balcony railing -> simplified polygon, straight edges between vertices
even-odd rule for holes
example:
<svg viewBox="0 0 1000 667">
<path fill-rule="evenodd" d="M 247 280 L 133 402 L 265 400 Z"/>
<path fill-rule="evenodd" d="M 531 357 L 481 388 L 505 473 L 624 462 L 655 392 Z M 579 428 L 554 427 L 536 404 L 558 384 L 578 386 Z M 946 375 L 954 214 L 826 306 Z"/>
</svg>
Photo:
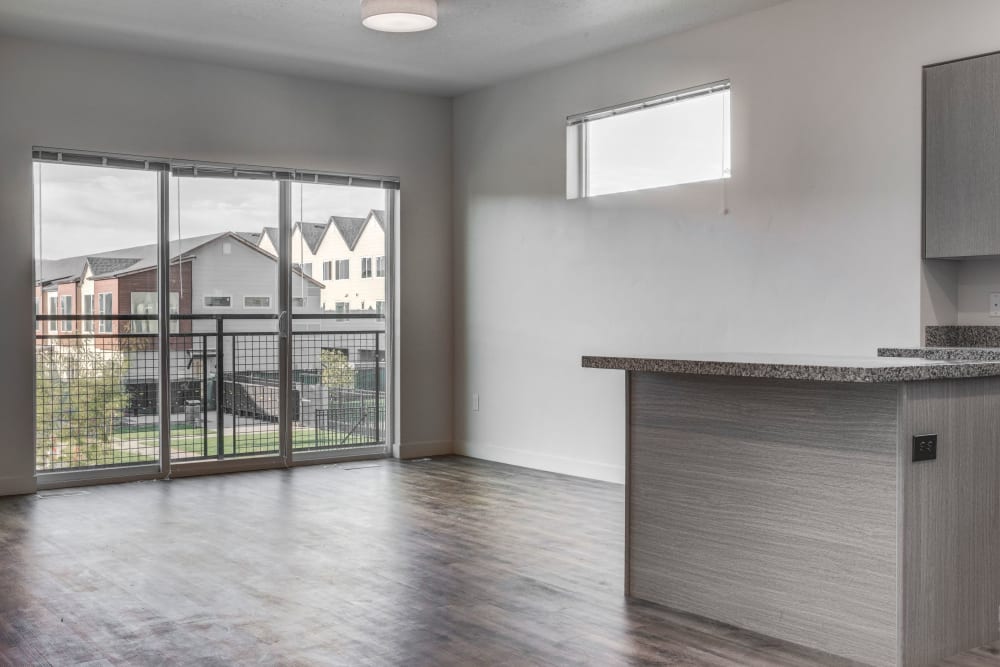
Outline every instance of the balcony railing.
<svg viewBox="0 0 1000 667">
<path fill-rule="evenodd" d="M 153 316 L 54 316 L 37 316 L 40 325 L 36 337 L 36 467 L 39 472 L 93 469 L 158 462 L 160 428 L 170 428 L 171 461 L 214 460 L 279 454 L 279 338 L 274 315 L 173 315 L 170 338 L 170 415 L 159 415 L 159 352 Z M 302 314 L 294 316 L 292 330 L 292 380 L 290 410 L 293 451 L 332 450 L 383 444 L 385 433 L 385 343 L 383 318 L 367 315 Z M 42 332 L 50 321 L 117 323 L 88 326 L 115 333 Z"/>
</svg>

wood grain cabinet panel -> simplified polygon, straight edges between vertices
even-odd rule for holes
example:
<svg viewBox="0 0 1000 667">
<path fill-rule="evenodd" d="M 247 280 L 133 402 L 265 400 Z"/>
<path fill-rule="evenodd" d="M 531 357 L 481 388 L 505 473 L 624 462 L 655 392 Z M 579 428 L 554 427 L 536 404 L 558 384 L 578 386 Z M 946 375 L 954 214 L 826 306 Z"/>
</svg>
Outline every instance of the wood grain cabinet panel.
<svg viewBox="0 0 1000 667">
<path fill-rule="evenodd" d="M 926 67 L 924 74 L 924 254 L 926 258 L 957 258 L 1000 254 L 1000 53 Z"/>
<path fill-rule="evenodd" d="M 627 474 L 627 592 L 633 596 L 872 665 L 927 667 L 957 653 L 999 639 L 997 621 L 1000 604 L 1000 377 L 879 384 L 804 381 L 630 372 Z M 937 459 L 913 462 L 913 436 L 938 435 Z"/>
</svg>

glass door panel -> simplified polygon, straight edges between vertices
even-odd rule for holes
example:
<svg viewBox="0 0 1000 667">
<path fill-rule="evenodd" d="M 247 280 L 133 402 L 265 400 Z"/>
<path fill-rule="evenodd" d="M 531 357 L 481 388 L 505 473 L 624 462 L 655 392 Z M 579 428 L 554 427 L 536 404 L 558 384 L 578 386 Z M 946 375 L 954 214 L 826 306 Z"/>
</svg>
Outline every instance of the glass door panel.
<svg viewBox="0 0 1000 667">
<path fill-rule="evenodd" d="M 266 245 L 277 236 L 269 231 L 277 225 L 279 213 L 279 182 L 217 178 L 171 177 L 170 276 L 172 294 L 177 292 L 177 323 L 171 334 L 171 461 L 180 462 L 279 455 L 281 410 L 280 406 L 279 345 L 277 319 L 279 312 L 277 248 Z"/>
<path fill-rule="evenodd" d="M 302 183 L 292 185 L 292 215 L 291 252 L 293 265 L 292 342 L 292 449 L 297 453 L 350 450 L 362 447 L 384 447 L 386 403 L 385 311 L 387 266 L 387 192 L 379 188 Z"/>
<path fill-rule="evenodd" d="M 154 172 L 96 166 L 38 162 L 34 163 L 36 364 L 35 393 L 36 468 L 39 473 L 57 473 L 159 464 L 159 358 L 154 322 L 133 315 L 146 315 L 148 303 L 156 303 L 158 293 L 157 244 L 158 215 L 157 176 Z"/>
</svg>

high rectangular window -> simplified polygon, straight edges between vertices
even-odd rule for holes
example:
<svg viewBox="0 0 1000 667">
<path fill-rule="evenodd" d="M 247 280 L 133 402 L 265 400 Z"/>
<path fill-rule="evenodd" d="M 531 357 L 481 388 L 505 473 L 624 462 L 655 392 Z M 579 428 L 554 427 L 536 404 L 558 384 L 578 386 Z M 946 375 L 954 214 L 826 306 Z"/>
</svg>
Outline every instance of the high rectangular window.
<svg viewBox="0 0 1000 667">
<path fill-rule="evenodd" d="M 361 271 L 362 273 L 361 278 L 372 278 L 372 257 L 362 257 L 362 267 Z"/>
<path fill-rule="evenodd" d="M 349 262 L 348 258 L 343 260 L 336 260 L 336 279 L 339 280 L 349 279 Z"/>
<path fill-rule="evenodd" d="M 376 258 L 376 277 L 384 277 L 385 275 L 386 262 L 385 261 L 385 256 L 380 256 Z"/>
<path fill-rule="evenodd" d="M 270 308 L 271 304 L 271 296 L 244 296 L 244 308 Z"/>
<path fill-rule="evenodd" d="M 204 306 L 211 308 L 227 308 L 231 307 L 231 296 L 204 296 Z"/>
<path fill-rule="evenodd" d="M 327 281 L 332 280 L 332 261 L 324 261 L 322 264 L 322 280 Z"/>
<path fill-rule="evenodd" d="M 722 81 L 569 117 L 567 121 L 567 198 L 580 198 L 726 178 L 731 176 L 730 105 L 730 82 Z"/>
</svg>

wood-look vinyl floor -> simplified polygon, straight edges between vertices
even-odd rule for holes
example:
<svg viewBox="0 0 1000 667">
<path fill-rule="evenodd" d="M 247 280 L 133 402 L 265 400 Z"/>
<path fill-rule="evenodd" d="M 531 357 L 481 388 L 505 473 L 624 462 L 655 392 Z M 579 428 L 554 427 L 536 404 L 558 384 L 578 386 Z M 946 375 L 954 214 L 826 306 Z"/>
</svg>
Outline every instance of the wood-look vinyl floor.
<svg viewBox="0 0 1000 667">
<path fill-rule="evenodd" d="M 623 487 L 457 457 L 411 462 L 377 461 L 55 491 L 0 500 L 0 665 L 539 665 L 829 666 L 849 663 L 792 645 L 623 598 Z M 947 661 L 953 667 L 998 666 L 997 647 L 987 647 Z"/>
</svg>

